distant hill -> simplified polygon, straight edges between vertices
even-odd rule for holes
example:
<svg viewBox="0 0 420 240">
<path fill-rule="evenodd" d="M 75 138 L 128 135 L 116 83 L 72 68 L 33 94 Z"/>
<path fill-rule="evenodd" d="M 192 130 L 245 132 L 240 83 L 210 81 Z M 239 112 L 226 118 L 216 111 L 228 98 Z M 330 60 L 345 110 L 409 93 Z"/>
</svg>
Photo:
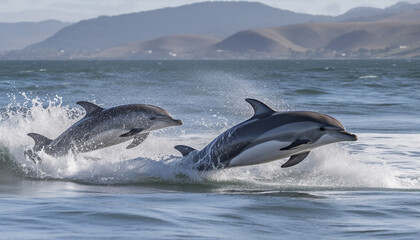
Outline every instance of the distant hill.
<svg viewBox="0 0 420 240">
<path fill-rule="evenodd" d="M 54 20 L 46 20 L 48 21 L 36 22 L 30 22 L 8 23 L 0 23 L 0 52 L 3 51 L 18 49 L 21 49 L 30 45 L 44 40 L 51 36 L 64 27 L 71 24 Z"/>
<path fill-rule="evenodd" d="M 220 41 L 219 39 L 195 35 L 171 35 L 144 42 L 139 42 L 120 46 L 108 49 L 96 54 L 92 55 L 91 58 L 110 59 L 135 59 L 174 58 L 191 58 L 200 57 L 201 50 L 207 49 L 216 43 Z"/>
<path fill-rule="evenodd" d="M 383 16 L 383 9 L 370 7 L 357 7 L 352 9 L 351 9 L 346 12 L 343 14 L 335 17 L 335 20 L 340 22 L 353 21 L 359 22 L 362 21 L 374 21 L 388 16 Z"/>
<path fill-rule="evenodd" d="M 58 32 L 53 37 L 29 47 L 29 50 L 49 50 L 82 51 L 95 51 L 133 42 L 143 41 L 174 34 L 193 34 L 219 38 L 223 38 L 241 30 L 284 25 L 314 21 L 329 21 L 332 17 L 296 13 L 271 7 L 255 2 L 203 2 L 177 7 L 108 17 L 104 16 L 79 22 L 63 29 Z"/>
<path fill-rule="evenodd" d="M 280 32 L 273 29 L 257 29 L 255 30 L 250 30 L 244 31 L 237 33 L 230 37 L 214 45 L 213 48 L 214 48 L 220 51 L 228 51 L 234 54 L 235 53 L 241 54 L 246 53 L 257 52 L 266 53 L 271 55 L 272 53 L 280 55 L 285 55 L 288 51 L 288 49 L 294 49 L 298 51 L 302 51 L 307 50 L 303 47 L 298 45 L 292 41 L 291 41 L 284 35 Z M 296 38 L 293 35 L 292 38 Z"/>
<path fill-rule="evenodd" d="M 216 59 L 235 58 L 247 59 L 260 58 L 335 58 L 378 58 L 394 57 L 405 58 L 420 57 L 420 23 L 403 21 L 405 16 L 412 18 L 412 14 L 399 16 L 400 22 L 393 22 L 385 21 L 362 23 L 355 22 L 343 23 L 308 23 L 268 28 L 241 31 L 223 40 L 195 35 L 175 35 L 158 38 L 153 40 L 123 45 L 105 50 L 91 56 L 89 58 L 98 59 L 192 59 L 196 58 L 203 59 L 212 58 Z"/>
<path fill-rule="evenodd" d="M 404 13 L 390 17 L 381 20 L 379 21 L 394 22 L 407 22 L 420 23 L 420 10 L 414 10 L 416 11 L 412 11 L 405 13 Z"/>
<path fill-rule="evenodd" d="M 413 11 L 420 10 L 420 3 L 415 4 L 411 4 L 407 2 L 399 2 L 399 3 L 383 9 L 367 7 L 359 7 L 351 9 L 345 13 L 341 15 L 334 18 L 334 21 L 349 22 L 363 22 L 376 21 L 380 20 L 405 13 Z"/>
<path fill-rule="evenodd" d="M 309 23 L 285 26 L 274 28 L 258 29 L 239 32 L 228 38 L 214 45 L 213 48 L 217 49 L 219 57 L 246 57 L 252 55 L 257 57 L 270 58 L 309 57 L 334 57 L 338 54 L 344 56 L 348 55 L 369 57 L 387 57 L 403 50 L 415 49 L 420 46 L 420 23 L 404 22 L 385 22 L 380 22 L 358 23 L 354 22 L 348 23 Z"/>
</svg>

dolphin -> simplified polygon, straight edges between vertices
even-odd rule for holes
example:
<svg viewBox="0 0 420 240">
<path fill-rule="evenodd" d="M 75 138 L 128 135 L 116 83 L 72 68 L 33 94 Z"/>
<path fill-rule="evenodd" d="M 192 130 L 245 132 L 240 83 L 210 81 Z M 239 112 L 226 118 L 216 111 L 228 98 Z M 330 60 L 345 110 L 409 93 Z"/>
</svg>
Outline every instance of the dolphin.
<svg viewBox="0 0 420 240">
<path fill-rule="evenodd" d="M 312 149 L 328 144 L 344 141 L 357 141 L 357 136 L 346 131 L 344 127 L 339 121 L 332 117 L 321 113 L 305 111 L 275 111 L 263 103 L 255 99 L 245 99 L 254 108 L 254 115 L 249 119 L 229 129 L 220 135 L 204 148 L 200 151 L 185 145 L 178 145 L 174 147 L 185 157 L 184 161 L 192 163 L 194 168 L 200 171 L 258 164 L 265 163 L 284 158 L 290 158 L 281 167 L 291 167 L 303 161 L 308 155 Z"/>
<path fill-rule="evenodd" d="M 182 125 L 182 121 L 173 119 L 167 111 L 157 106 L 141 104 L 134 104 L 118 106 L 105 109 L 92 103 L 84 101 L 80 101 L 76 103 L 83 107 L 86 112 L 85 116 L 66 130 L 54 140 L 48 138 L 36 133 L 28 133 L 27 135 L 33 138 L 35 142 L 33 149 L 34 153 L 43 150 L 49 155 L 56 156 L 62 156 L 68 154 L 70 150 L 75 153 L 79 153 L 91 151 L 107 147 L 128 141 L 133 140 L 126 148 L 129 149 L 141 144 L 147 137 L 151 131 L 167 127 Z M 24 154 L 29 155 L 32 159 L 37 158 L 30 150 Z"/>
</svg>

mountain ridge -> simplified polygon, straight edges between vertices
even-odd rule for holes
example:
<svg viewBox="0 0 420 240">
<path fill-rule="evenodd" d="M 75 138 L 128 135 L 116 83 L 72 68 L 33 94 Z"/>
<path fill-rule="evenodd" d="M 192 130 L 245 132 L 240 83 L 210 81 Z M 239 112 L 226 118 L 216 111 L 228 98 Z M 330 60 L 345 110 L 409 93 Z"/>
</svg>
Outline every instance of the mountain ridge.
<svg viewBox="0 0 420 240">
<path fill-rule="evenodd" d="M 67 27 L 57 32 L 54 36 L 39 43 L 30 46 L 28 50 L 39 49 L 50 49 L 76 51 L 84 50 L 91 51 L 98 49 L 104 49 L 131 42 L 148 40 L 168 35 L 177 34 L 194 34 L 220 38 L 226 37 L 240 30 L 264 27 L 283 25 L 299 22 L 306 22 L 318 19 L 328 20 L 330 17 L 296 13 L 290 11 L 273 8 L 263 4 L 254 2 L 204 2 L 186 5 L 179 7 L 164 8 L 156 10 L 112 16 L 102 16 L 94 19 L 84 20 Z"/>
<path fill-rule="evenodd" d="M 179 52 L 176 47 L 167 44 L 164 49 L 159 47 L 158 40 L 172 38 L 177 36 L 168 36 L 149 41 L 132 44 L 124 45 L 106 50 L 89 57 L 95 59 L 142 59 L 153 58 L 176 59 L 209 58 L 219 59 L 228 58 L 314 58 L 342 57 L 348 55 L 352 57 L 387 57 L 397 55 L 403 56 L 402 52 L 408 52 L 412 49 L 409 55 L 414 55 L 420 45 L 420 23 L 412 22 L 397 22 L 377 21 L 379 22 L 312 23 L 305 23 L 269 28 L 256 29 L 241 31 L 218 42 L 214 39 L 203 44 L 199 47 L 195 48 L 188 44 L 183 47 L 188 49 L 188 54 L 184 51 Z M 145 53 L 150 50 L 150 54 L 121 54 L 120 48 L 125 48 L 125 52 L 129 53 L 130 49 L 135 52 L 141 51 Z M 152 54 L 153 48 L 144 48 L 147 44 L 153 42 L 155 48 L 161 48 L 158 55 Z M 143 46 L 143 48 L 130 48 L 130 46 Z M 113 55 L 112 50 L 120 53 Z M 188 35 L 183 36 L 188 40 Z"/>
<path fill-rule="evenodd" d="M 353 51 L 357 48 L 377 49 L 371 42 L 383 42 L 382 38 L 387 38 L 384 34 L 374 33 L 373 29 L 348 29 L 351 23 L 361 23 L 352 19 L 357 15 L 359 19 L 371 18 L 376 21 L 363 22 L 364 25 L 374 22 L 408 22 L 417 23 L 420 15 L 415 10 L 420 4 L 399 3 L 384 9 L 362 8 L 355 8 L 337 17 L 309 15 L 273 8 L 260 3 L 252 2 L 204 2 L 175 7 L 108 17 L 102 16 L 94 19 L 84 20 L 66 27 L 59 31 L 51 37 L 45 40 L 27 47 L 23 50 L 0 54 L 1 59 L 51 59 L 122 58 L 168 58 L 170 51 L 180 58 L 201 58 L 246 57 L 250 58 L 257 57 L 309 57 L 304 52 L 315 52 L 315 56 L 325 57 L 327 50 L 344 51 L 348 49 Z M 416 45 L 408 35 L 398 36 L 389 32 L 396 39 L 409 37 L 412 44 Z M 381 48 L 395 48 L 396 44 L 389 45 L 379 44 Z M 341 22 L 342 19 L 350 19 L 349 22 Z M 335 26 L 334 21 L 343 23 Z M 241 52 L 247 53 L 240 57 Z"/>
</svg>

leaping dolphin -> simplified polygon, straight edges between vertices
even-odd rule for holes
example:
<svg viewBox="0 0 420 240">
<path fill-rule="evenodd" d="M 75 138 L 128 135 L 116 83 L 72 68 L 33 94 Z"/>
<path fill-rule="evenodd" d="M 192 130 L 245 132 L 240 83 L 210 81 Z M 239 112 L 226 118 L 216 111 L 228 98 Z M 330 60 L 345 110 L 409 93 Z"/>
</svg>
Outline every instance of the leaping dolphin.
<svg viewBox="0 0 420 240">
<path fill-rule="evenodd" d="M 304 160 L 308 155 L 312 149 L 328 144 L 343 141 L 357 141 L 357 136 L 346 131 L 344 127 L 339 121 L 332 117 L 321 113 L 304 111 L 275 111 L 260 101 L 253 99 L 245 99 L 254 108 L 254 114 L 252 118 L 229 129 L 215 139 L 203 149 L 199 151 L 184 145 L 178 145 L 174 147 L 183 154 L 185 161 L 191 161 L 194 167 L 200 171 L 207 170 L 259 164 L 290 157 L 288 161 L 282 165 L 283 168 L 293 166 Z"/>
<path fill-rule="evenodd" d="M 173 119 L 167 111 L 157 106 L 141 104 L 136 104 L 124 105 L 105 109 L 92 103 L 84 101 L 76 102 L 85 109 L 86 115 L 80 120 L 70 127 L 54 140 L 48 138 L 36 133 L 28 133 L 28 135 L 34 139 L 35 143 L 32 151 L 37 152 L 43 150 L 48 154 L 54 156 L 60 156 L 68 154 L 70 150 L 76 153 L 87 152 L 111 146 L 133 139 L 132 143 L 127 146 L 127 150 L 142 143 L 147 137 L 151 131 L 171 126 L 175 126 L 182 125 L 182 121 Z M 24 154 L 31 156 L 31 151 Z"/>
</svg>

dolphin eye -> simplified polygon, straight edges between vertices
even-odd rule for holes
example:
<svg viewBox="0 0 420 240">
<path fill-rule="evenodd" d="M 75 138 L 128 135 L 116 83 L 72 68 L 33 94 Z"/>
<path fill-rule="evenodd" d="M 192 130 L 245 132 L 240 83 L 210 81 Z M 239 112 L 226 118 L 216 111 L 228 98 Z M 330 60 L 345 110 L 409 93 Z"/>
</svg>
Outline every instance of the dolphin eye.
<svg viewBox="0 0 420 240">
<path fill-rule="evenodd" d="M 326 129 L 324 127 L 320 127 L 319 131 L 320 130 L 321 131 L 325 131 Z"/>
<path fill-rule="evenodd" d="M 153 116 L 148 119 L 152 120 L 156 120 L 156 117 L 153 117 Z"/>
</svg>

